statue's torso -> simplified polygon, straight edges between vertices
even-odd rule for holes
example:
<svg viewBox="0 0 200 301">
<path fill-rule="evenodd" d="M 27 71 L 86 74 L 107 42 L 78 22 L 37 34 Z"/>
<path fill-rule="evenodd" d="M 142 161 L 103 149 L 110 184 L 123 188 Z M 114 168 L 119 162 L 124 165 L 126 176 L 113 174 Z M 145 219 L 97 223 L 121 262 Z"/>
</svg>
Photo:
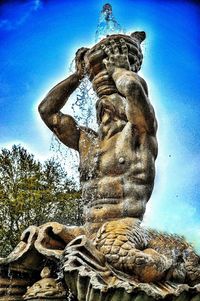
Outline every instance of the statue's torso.
<svg viewBox="0 0 200 301">
<path fill-rule="evenodd" d="M 140 217 L 144 213 L 146 204 L 151 194 L 153 187 L 155 171 L 154 163 L 157 144 L 155 138 L 145 135 L 142 139 L 142 144 L 132 125 L 128 122 L 122 131 L 117 133 L 110 138 L 101 141 L 97 136 L 93 136 L 85 132 L 81 134 L 80 153 L 80 174 L 83 193 L 83 197 L 85 204 L 85 209 L 86 219 L 92 220 L 104 218 L 109 219 L 128 216 L 131 217 Z"/>
</svg>

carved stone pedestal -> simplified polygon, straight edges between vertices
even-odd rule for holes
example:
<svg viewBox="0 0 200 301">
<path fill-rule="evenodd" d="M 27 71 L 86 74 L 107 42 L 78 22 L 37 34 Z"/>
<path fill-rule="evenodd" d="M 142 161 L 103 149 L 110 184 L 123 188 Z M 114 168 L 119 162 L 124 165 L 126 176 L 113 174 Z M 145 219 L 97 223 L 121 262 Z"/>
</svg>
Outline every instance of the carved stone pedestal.
<svg viewBox="0 0 200 301">
<path fill-rule="evenodd" d="M 65 250 L 64 255 L 64 261 L 63 269 L 65 282 L 74 296 L 76 301 L 200 301 L 200 283 L 192 287 L 187 284 L 179 284 L 174 282 L 166 281 L 154 283 L 143 283 L 124 273 L 116 270 L 112 267 L 105 263 L 102 256 L 97 256 L 99 255 L 98 251 L 94 249 L 93 245 L 83 236 L 72 241 Z"/>
</svg>

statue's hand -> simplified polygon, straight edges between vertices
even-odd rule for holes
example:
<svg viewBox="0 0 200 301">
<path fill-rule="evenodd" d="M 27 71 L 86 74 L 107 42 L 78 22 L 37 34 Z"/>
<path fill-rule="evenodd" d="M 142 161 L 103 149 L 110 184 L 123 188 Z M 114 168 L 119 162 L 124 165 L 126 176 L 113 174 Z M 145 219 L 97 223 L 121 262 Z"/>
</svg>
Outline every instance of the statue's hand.
<svg viewBox="0 0 200 301">
<path fill-rule="evenodd" d="M 89 49 L 90 48 L 81 47 L 83 48 L 78 49 L 76 53 L 75 62 L 76 66 L 76 70 L 79 77 L 81 80 L 84 76 L 85 72 L 85 66 L 84 57 L 86 53 Z"/>
<path fill-rule="evenodd" d="M 104 50 L 108 57 L 108 58 L 103 60 L 103 64 L 104 63 L 109 74 L 112 76 L 116 68 L 122 68 L 127 70 L 131 70 L 131 68 L 128 57 L 128 49 L 124 39 L 120 39 L 120 41 L 121 47 L 118 47 L 118 46 L 114 40 L 113 39 L 110 41 L 110 45 L 102 45 L 102 49 Z"/>
</svg>

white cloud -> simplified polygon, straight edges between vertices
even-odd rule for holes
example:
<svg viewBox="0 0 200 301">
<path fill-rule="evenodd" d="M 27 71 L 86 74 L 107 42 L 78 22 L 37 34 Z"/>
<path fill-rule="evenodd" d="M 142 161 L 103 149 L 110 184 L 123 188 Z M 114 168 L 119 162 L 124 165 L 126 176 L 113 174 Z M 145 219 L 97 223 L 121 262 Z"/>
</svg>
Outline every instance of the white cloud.
<svg viewBox="0 0 200 301">
<path fill-rule="evenodd" d="M 23 5 L 23 9 L 24 8 L 26 7 L 26 11 L 25 9 L 22 10 L 26 12 L 21 15 L 20 14 L 16 20 L 10 18 L 10 19 L 5 18 L 5 19 L 0 20 L 0 28 L 2 28 L 8 30 L 13 30 L 25 23 L 28 19 L 31 14 L 39 9 L 42 5 L 42 1 L 38 0 L 33 0 L 35 1 L 28 1 L 24 4 L 17 4 L 18 8 L 21 9 Z M 17 9 L 16 7 L 15 9 Z"/>
</svg>

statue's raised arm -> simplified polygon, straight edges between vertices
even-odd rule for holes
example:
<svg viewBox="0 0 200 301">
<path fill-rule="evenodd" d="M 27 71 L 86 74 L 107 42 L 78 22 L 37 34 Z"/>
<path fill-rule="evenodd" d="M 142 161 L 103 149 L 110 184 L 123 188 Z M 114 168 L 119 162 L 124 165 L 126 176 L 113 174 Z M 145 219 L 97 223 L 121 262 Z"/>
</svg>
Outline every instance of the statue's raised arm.
<svg viewBox="0 0 200 301">
<path fill-rule="evenodd" d="M 67 101 L 69 97 L 79 85 L 81 80 L 84 75 L 84 56 L 88 48 L 81 48 L 77 51 L 75 60 L 76 64 L 76 71 L 66 79 L 61 82 L 51 89 L 39 106 L 39 111 L 41 116 L 43 120 L 50 129 L 54 132 L 61 142 L 62 142 L 67 146 L 76 150 L 78 150 L 80 130 L 78 125 L 72 116 L 68 115 L 62 113 L 61 110 Z"/>
<path fill-rule="evenodd" d="M 155 117 L 154 110 L 148 99 L 148 92 L 147 85 L 144 79 L 142 78 L 136 73 L 131 70 L 131 66 L 128 57 L 128 48 L 124 39 L 122 37 L 119 47 L 113 39 L 110 40 L 110 45 L 102 45 L 103 50 L 104 50 L 108 57 L 108 58 L 103 60 L 109 75 L 112 77 L 120 94 L 125 97 L 126 101 L 125 108 L 126 106 L 126 111 L 127 119 L 136 127 L 140 134 L 144 133 L 148 133 L 151 135 L 156 135 L 157 123 Z"/>
</svg>

